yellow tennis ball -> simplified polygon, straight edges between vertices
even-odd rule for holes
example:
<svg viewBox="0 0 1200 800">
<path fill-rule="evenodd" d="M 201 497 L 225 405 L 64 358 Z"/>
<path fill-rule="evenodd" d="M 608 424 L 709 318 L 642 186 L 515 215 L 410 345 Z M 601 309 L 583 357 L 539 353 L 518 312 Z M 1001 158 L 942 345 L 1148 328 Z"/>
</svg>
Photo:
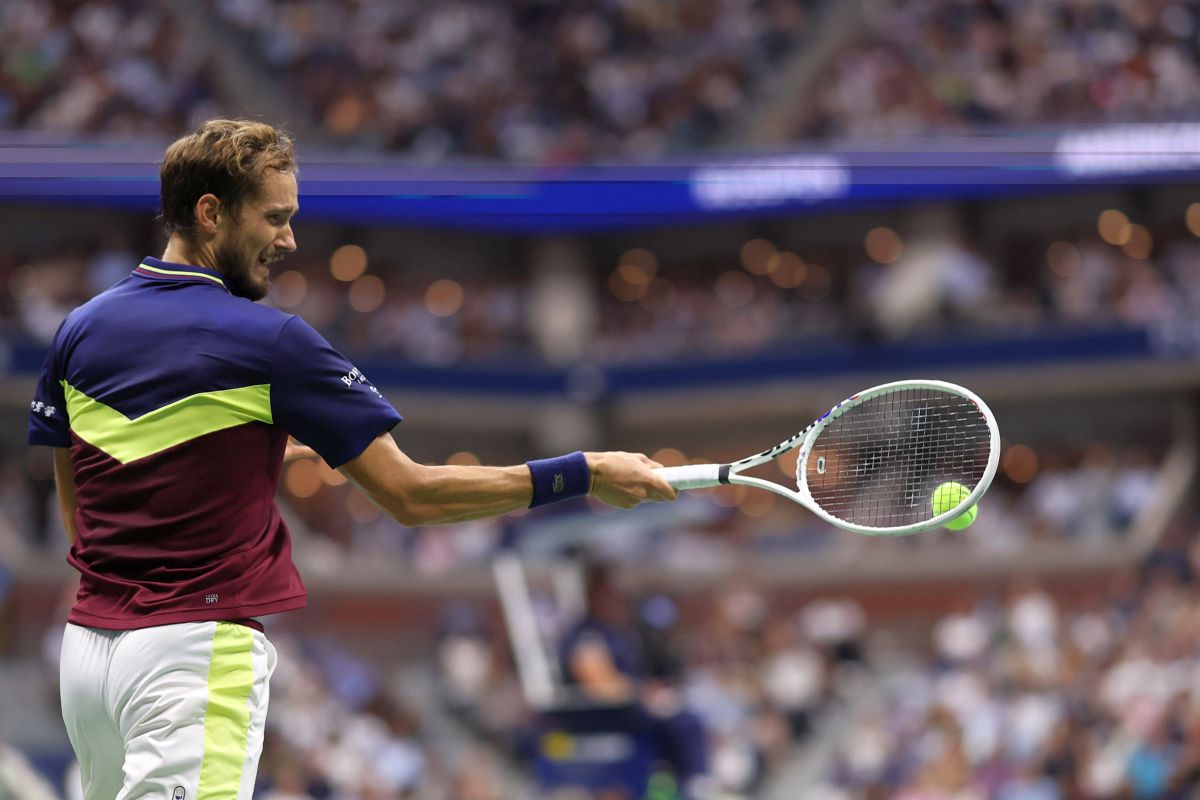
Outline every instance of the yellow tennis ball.
<svg viewBox="0 0 1200 800">
<path fill-rule="evenodd" d="M 970 494 L 970 490 L 965 486 L 956 482 L 944 482 L 935 489 L 932 498 L 932 508 L 935 516 L 945 513 L 956 507 Z M 978 505 L 973 505 L 961 514 L 944 524 L 947 529 L 956 531 L 967 528 L 974 522 L 977 515 Z"/>
</svg>

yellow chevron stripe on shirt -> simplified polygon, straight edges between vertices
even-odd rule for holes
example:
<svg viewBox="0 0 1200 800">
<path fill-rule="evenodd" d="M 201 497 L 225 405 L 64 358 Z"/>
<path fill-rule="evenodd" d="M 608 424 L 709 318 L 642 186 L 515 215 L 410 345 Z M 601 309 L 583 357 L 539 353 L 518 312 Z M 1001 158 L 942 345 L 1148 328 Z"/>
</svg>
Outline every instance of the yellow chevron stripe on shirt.
<svg viewBox="0 0 1200 800">
<path fill-rule="evenodd" d="M 200 393 L 176 401 L 132 420 L 114 409 L 87 396 L 62 380 L 71 429 L 82 439 L 123 464 L 154 454 L 204 435 L 251 422 L 272 423 L 270 385 L 266 384 Z"/>
</svg>

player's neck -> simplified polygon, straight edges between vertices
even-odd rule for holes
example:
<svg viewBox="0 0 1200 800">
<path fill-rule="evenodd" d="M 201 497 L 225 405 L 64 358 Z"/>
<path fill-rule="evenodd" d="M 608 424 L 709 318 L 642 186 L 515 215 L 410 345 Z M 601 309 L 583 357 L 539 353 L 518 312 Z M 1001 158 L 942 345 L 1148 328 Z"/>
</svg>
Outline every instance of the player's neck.
<svg viewBox="0 0 1200 800">
<path fill-rule="evenodd" d="M 169 240 L 161 260 L 168 263 L 203 267 L 220 272 L 213 248 L 200 244 L 193 244 L 176 235 L 172 235 Z"/>
</svg>

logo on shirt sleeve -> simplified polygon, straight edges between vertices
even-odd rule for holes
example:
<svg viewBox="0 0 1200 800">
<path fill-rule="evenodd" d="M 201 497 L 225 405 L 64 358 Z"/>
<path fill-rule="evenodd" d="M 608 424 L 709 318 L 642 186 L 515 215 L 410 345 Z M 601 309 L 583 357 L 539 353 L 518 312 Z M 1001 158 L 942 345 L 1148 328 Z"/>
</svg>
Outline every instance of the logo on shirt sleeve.
<svg viewBox="0 0 1200 800">
<path fill-rule="evenodd" d="M 378 395 L 380 394 L 374 385 L 369 383 L 365 375 L 359 369 L 355 367 L 348 373 L 339 378 L 347 388 L 353 387 L 356 383 L 365 385 L 371 392 Z"/>
<path fill-rule="evenodd" d="M 31 402 L 31 411 L 36 414 L 39 414 L 48 418 L 53 418 L 56 414 L 57 409 L 54 405 L 50 405 L 36 400 Z"/>
</svg>

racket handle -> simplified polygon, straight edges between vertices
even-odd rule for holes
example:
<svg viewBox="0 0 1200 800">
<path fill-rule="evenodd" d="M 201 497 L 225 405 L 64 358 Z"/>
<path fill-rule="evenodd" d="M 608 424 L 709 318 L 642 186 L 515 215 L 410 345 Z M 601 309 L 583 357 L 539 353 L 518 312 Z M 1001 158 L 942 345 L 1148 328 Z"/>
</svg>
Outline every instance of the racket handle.
<svg viewBox="0 0 1200 800">
<path fill-rule="evenodd" d="M 713 487 L 729 481 L 721 479 L 724 464 L 700 464 L 671 467 L 657 468 L 652 471 L 664 478 L 675 489 L 693 489 Z"/>
</svg>

